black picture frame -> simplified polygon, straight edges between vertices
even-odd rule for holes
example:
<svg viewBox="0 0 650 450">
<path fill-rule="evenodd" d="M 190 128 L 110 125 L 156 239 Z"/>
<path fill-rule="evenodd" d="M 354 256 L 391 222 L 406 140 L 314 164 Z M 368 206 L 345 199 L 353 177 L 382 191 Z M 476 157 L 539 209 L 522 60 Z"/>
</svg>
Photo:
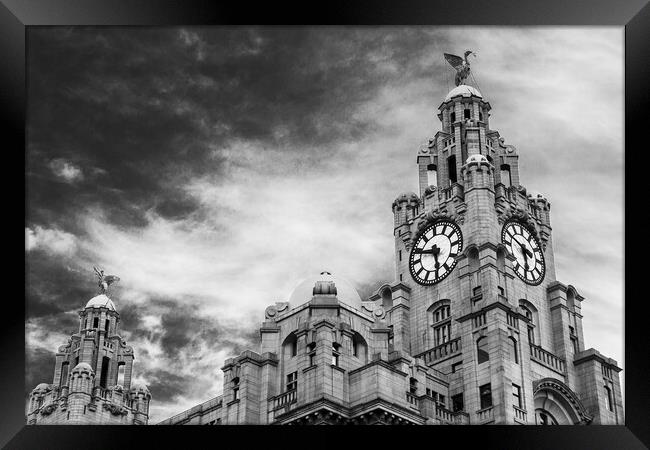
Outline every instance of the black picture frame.
<svg viewBox="0 0 650 450">
<path fill-rule="evenodd" d="M 323 428 L 311 427 L 288 430 L 284 427 L 266 427 L 261 430 L 248 426 L 220 427 L 150 427 L 54 426 L 26 427 L 24 423 L 24 337 L 25 311 L 19 295 L 10 295 L 13 277 L 5 281 L 0 345 L 2 358 L 2 407 L 0 411 L 0 444 L 9 448 L 118 448 L 192 445 L 204 439 L 213 446 L 226 445 L 234 440 L 245 447 L 255 445 L 349 446 L 339 435 L 364 445 L 444 445 L 505 448 L 586 448 L 590 449 L 643 448 L 650 444 L 650 385 L 646 379 L 650 369 L 646 334 L 645 296 L 642 271 L 646 265 L 634 263 L 635 257 L 648 255 L 644 226 L 644 152 L 648 148 L 645 130 L 648 126 L 648 81 L 650 77 L 650 7 L 647 0 L 546 0 L 492 1 L 470 0 L 350 1 L 340 0 L 317 3 L 269 2 L 252 4 L 243 2 L 98 0 L 0 0 L 0 105 L 2 134 L 7 142 L 4 147 L 5 177 L 5 215 L 11 218 L 20 207 L 14 192 L 18 169 L 13 169 L 13 158 L 19 159 L 21 150 L 25 161 L 25 73 L 26 27 L 44 25 L 196 25 L 280 23 L 285 24 L 466 25 L 616 25 L 625 27 L 625 234 L 625 380 L 626 397 L 625 426 L 552 427 L 517 427 L 513 426 L 410 428 L 403 433 L 390 428 L 373 427 Z M 20 239 L 5 239 L 11 250 L 25 254 Z M 21 231 L 10 225 L 12 235 Z"/>
</svg>

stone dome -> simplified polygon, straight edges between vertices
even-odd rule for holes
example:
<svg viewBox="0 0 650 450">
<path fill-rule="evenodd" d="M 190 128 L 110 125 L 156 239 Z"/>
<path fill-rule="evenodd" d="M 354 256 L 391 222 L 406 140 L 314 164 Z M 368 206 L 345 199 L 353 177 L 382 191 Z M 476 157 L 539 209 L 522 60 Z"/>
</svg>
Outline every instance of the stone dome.
<svg viewBox="0 0 650 450">
<path fill-rule="evenodd" d="M 357 291 L 348 281 L 340 277 L 332 275 L 328 272 L 322 272 L 321 274 L 309 277 L 298 284 L 292 293 L 289 299 L 289 303 L 293 307 L 303 304 L 311 300 L 314 294 L 321 295 L 336 295 L 339 301 L 356 308 L 360 309 L 362 300 Z M 332 281 L 335 286 L 330 286 Z"/>
<path fill-rule="evenodd" d="M 72 369 L 73 372 L 78 371 L 86 371 L 93 372 L 92 368 L 89 363 L 82 362 L 78 364 Z"/>
<path fill-rule="evenodd" d="M 480 154 L 473 154 L 475 155 L 471 155 L 466 161 L 466 165 L 467 164 L 474 162 L 480 163 L 481 162 L 489 162 L 485 156 Z"/>
<path fill-rule="evenodd" d="M 32 390 L 35 391 L 47 391 L 51 389 L 50 385 L 46 383 L 40 383 Z"/>
<path fill-rule="evenodd" d="M 104 294 L 101 294 L 96 296 L 89 300 L 85 307 L 86 308 L 99 308 L 103 307 L 113 311 L 116 311 L 114 304 L 110 298 Z"/>
<path fill-rule="evenodd" d="M 469 97 L 473 95 L 482 98 L 481 93 L 475 88 L 471 86 L 467 85 L 459 85 L 450 91 L 445 98 L 444 102 L 446 102 L 457 96 Z"/>
<path fill-rule="evenodd" d="M 130 391 L 141 392 L 145 392 L 145 393 L 150 395 L 150 392 L 146 385 L 141 383 L 134 383 L 136 384 L 132 384 Z"/>
</svg>

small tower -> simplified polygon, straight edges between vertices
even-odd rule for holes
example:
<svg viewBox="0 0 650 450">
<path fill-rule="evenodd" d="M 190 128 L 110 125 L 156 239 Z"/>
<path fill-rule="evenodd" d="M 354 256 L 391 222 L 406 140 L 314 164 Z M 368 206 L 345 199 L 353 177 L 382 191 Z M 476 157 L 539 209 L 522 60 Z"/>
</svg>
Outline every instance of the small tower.
<svg viewBox="0 0 650 450">
<path fill-rule="evenodd" d="M 105 276 L 102 271 L 95 269 L 98 279 L 99 291 L 79 312 L 79 330 L 69 338 L 67 344 L 60 346 L 57 353 L 52 385 L 40 384 L 30 394 L 27 409 L 27 424 L 146 424 L 148 419 L 149 402 L 151 395 L 145 386 L 131 390 L 132 373 L 134 357 L 133 350 L 119 334 L 120 316 L 108 294 L 109 286 L 120 279 L 111 275 Z"/>
</svg>

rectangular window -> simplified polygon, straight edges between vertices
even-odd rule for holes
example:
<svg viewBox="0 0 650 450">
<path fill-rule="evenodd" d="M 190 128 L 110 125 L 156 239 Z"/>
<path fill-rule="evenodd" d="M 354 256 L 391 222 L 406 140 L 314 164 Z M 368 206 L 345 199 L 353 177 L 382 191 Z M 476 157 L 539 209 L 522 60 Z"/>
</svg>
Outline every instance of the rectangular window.
<svg viewBox="0 0 650 450">
<path fill-rule="evenodd" d="M 463 393 L 461 393 L 451 397 L 452 407 L 452 411 L 455 412 L 464 411 L 464 404 Z"/>
<path fill-rule="evenodd" d="M 458 182 L 457 181 L 456 161 L 456 157 L 457 156 L 453 155 L 447 158 L 448 168 L 449 180 L 450 184 Z"/>
<path fill-rule="evenodd" d="M 315 348 L 316 350 L 316 345 L 313 341 L 312 343 L 308 344 L 309 360 L 309 366 L 311 366 L 315 365 L 315 359 L 316 353 Z"/>
<path fill-rule="evenodd" d="M 480 401 L 480 408 L 483 409 L 487 408 L 492 407 L 491 384 L 488 383 L 479 387 Z"/>
<path fill-rule="evenodd" d="M 417 381 L 415 378 L 411 378 L 410 381 L 410 385 L 409 390 L 411 394 L 417 394 Z"/>
<path fill-rule="evenodd" d="M 430 388 L 426 388 L 426 395 L 430 397 L 431 397 L 431 390 Z"/>
<path fill-rule="evenodd" d="M 435 391 L 431 390 L 431 396 L 436 403 L 438 402 L 438 393 Z"/>
<path fill-rule="evenodd" d="M 438 403 L 444 407 L 445 405 L 446 407 L 446 397 L 444 395 L 440 394 L 438 396 Z"/>
<path fill-rule="evenodd" d="M 331 364 L 338 367 L 339 365 L 339 352 L 338 350 L 339 346 L 337 343 L 333 343 L 332 346 L 332 362 Z"/>
<path fill-rule="evenodd" d="M 290 391 L 295 390 L 297 387 L 297 371 L 287 375 L 286 391 Z"/>
<path fill-rule="evenodd" d="M 399 250 L 399 261 L 402 261 L 402 252 L 403 251 Z"/>
<path fill-rule="evenodd" d="M 110 323 L 111 322 L 107 319 L 106 318 L 105 325 L 105 331 L 108 332 Z"/>
<path fill-rule="evenodd" d="M 99 318 L 97 317 L 95 317 L 93 321 L 93 328 L 98 328 L 99 324 Z"/>
<path fill-rule="evenodd" d="M 470 119 L 470 109 L 464 109 L 464 119 Z"/>
<path fill-rule="evenodd" d="M 450 337 L 450 332 L 451 324 L 447 322 L 447 324 L 439 326 L 434 329 L 435 343 L 436 346 L 441 345 L 449 341 Z"/>
<path fill-rule="evenodd" d="M 477 296 L 481 294 L 482 293 L 482 289 L 481 286 L 476 286 L 478 287 L 473 288 L 473 296 Z"/>
<path fill-rule="evenodd" d="M 100 385 L 103 389 L 107 387 L 107 379 L 110 360 L 111 359 L 107 357 L 103 357 L 102 360 L 102 364 L 100 380 Z"/>
<path fill-rule="evenodd" d="M 239 387 L 238 386 L 233 388 L 233 401 L 239 399 L 239 393 L 238 395 L 239 389 Z"/>
<path fill-rule="evenodd" d="M 390 325 L 389 327 L 390 329 L 388 339 L 388 352 L 393 351 L 394 347 L 394 338 L 393 325 Z"/>
<path fill-rule="evenodd" d="M 607 407 L 609 411 L 614 411 L 613 406 L 613 402 L 611 389 L 607 386 L 604 386 L 606 393 L 606 395 Z"/>
<path fill-rule="evenodd" d="M 513 399 L 513 405 L 519 408 L 522 408 L 522 404 L 520 388 L 519 386 L 513 383 L 512 385 Z"/>
<path fill-rule="evenodd" d="M 505 296 L 505 292 L 503 287 L 499 286 L 498 287 L 499 295 L 504 296 Z"/>
<path fill-rule="evenodd" d="M 401 273 L 399 276 L 400 281 L 403 281 L 403 277 Z"/>
<path fill-rule="evenodd" d="M 480 337 L 477 342 L 477 353 L 478 365 L 489 360 L 488 341 L 487 337 Z"/>
<path fill-rule="evenodd" d="M 65 386 L 68 386 L 68 376 L 69 362 L 66 361 L 62 363 L 61 371 L 59 387 Z"/>
<path fill-rule="evenodd" d="M 535 344 L 534 331 L 534 327 L 530 326 L 528 326 L 528 335 L 529 343 L 531 344 Z"/>
</svg>

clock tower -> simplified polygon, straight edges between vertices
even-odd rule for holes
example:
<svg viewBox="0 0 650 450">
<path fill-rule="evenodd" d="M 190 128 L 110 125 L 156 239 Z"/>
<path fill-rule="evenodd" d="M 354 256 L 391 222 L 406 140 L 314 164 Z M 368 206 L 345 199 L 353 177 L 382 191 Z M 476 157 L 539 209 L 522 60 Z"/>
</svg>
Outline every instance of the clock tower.
<svg viewBox="0 0 650 450">
<path fill-rule="evenodd" d="M 519 178 L 519 151 L 490 127 L 491 105 L 475 87 L 465 84 L 461 76 L 460 83 L 447 94 L 438 108 L 440 130 L 417 150 L 419 193 L 401 193 L 393 203 L 396 262 L 396 281 L 376 294 L 382 298 L 394 334 L 393 349 L 422 359 L 428 367 L 449 375 L 449 395 L 451 408 L 469 413 L 471 424 L 623 424 L 623 412 L 617 362 L 592 349 L 584 350 L 581 307 L 584 299 L 574 287 L 556 280 L 549 201 L 541 195 L 530 195 Z"/>
</svg>

